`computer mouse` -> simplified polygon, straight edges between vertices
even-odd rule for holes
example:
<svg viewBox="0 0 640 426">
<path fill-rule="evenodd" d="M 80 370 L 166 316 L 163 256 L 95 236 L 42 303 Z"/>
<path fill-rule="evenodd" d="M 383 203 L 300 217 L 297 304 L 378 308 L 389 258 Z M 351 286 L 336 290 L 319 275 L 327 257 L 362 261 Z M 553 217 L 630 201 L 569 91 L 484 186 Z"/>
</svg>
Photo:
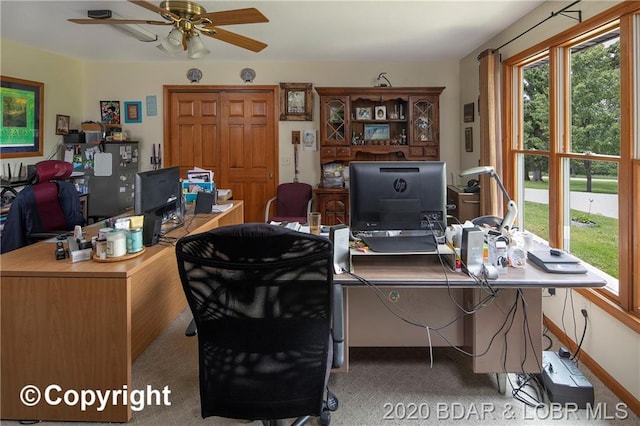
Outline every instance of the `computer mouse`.
<svg viewBox="0 0 640 426">
<path fill-rule="evenodd" d="M 550 255 L 555 256 L 561 256 L 562 254 L 562 250 L 554 248 L 551 248 L 550 251 Z"/>
<path fill-rule="evenodd" d="M 495 266 L 488 264 L 483 264 L 482 267 L 482 276 L 486 279 L 497 279 L 499 274 L 498 270 Z"/>
</svg>

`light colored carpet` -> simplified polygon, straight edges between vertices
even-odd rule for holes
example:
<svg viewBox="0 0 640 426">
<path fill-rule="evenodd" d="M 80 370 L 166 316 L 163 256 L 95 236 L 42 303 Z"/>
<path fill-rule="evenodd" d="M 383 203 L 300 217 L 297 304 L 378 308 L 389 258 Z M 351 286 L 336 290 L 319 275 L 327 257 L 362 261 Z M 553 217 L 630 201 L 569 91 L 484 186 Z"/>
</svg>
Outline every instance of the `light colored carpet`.
<svg viewBox="0 0 640 426">
<path fill-rule="evenodd" d="M 476 425 L 537 425 L 541 424 L 640 425 L 640 419 L 628 409 L 616 412 L 616 404 L 621 402 L 582 365 L 581 370 L 595 387 L 595 401 L 608 410 L 600 412 L 599 419 L 588 420 L 586 409 L 572 412 L 527 408 L 511 396 L 510 387 L 505 395 L 498 394 L 495 376 L 472 373 L 470 358 L 450 348 L 435 348 L 433 369 L 429 365 L 429 354 L 426 348 L 360 348 L 351 350 L 351 368 L 349 373 L 332 374 L 329 386 L 339 399 L 340 407 L 332 416 L 331 425 L 412 425 L 435 424 Z M 170 406 L 149 406 L 133 414 L 131 425 L 226 425 L 248 424 L 232 420 L 212 417 L 203 420 L 200 416 L 198 381 L 197 338 L 184 337 L 184 331 L 192 316 L 186 309 L 147 349 L 133 365 L 133 389 L 145 389 L 148 384 L 154 389 L 170 388 Z M 509 379 L 515 383 L 516 377 L 510 374 Z M 313 418 L 308 424 L 318 424 Z M 51 421 L 43 424 L 59 424 Z"/>
<path fill-rule="evenodd" d="M 522 425 L 555 424 L 610 424 L 614 419 L 605 419 L 601 411 L 600 419 L 586 420 L 586 409 L 575 412 L 552 412 L 548 409 L 534 410 L 513 399 L 510 387 L 505 396 L 498 393 L 495 375 L 473 374 L 470 358 L 451 348 L 435 348 L 434 363 L 430 368 L 429 355 L 427 348 L 358 348 L 351 351 L 350 372 L 332 374 L 329 385 L 340 401 L 340 408 L 332 414 L 331 425 L 409 425 L 432 424 Z M 134 384 L 137 389 L 151 383 L 156 388 L 170 385 L 172 407 L 151 407 L 134 414 L 132 424 L 163 424 L 167 425 L 204 424 L 226 425 L 241 424 L 236 421 L 213 417 L 205 419 L 200 418 L 197 361 L 197 339 L 184 337 L 184 330 L 192 315 L 186 310 L 137 360 L 133 368 Z M 606 404 L 608 417 L 615 417 L 615 405 L 621 402 L 582 365 L 581 369 L 594 386 L 596 403 Z M 616 425 L 640 425 L 639 418 L 627 409 L 628 419 L 614 420 Z M 515 375 L 509 375 L 510 379 L 516 387 Z M 310 424 L 317 424 L 313 418 Z"/>
</svg>

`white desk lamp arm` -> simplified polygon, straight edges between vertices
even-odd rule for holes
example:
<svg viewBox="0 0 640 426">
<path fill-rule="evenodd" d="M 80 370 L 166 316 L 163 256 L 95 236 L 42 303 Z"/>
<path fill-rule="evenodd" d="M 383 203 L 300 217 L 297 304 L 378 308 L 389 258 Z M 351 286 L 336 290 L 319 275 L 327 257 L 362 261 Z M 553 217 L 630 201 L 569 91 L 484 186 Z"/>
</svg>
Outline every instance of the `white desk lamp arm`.
<svg viewBox="0 0 640 426">
<path fill-rule="evenodd" d="M 515 201 L 509 200 L 507 204 L 507 210 L 501 223 L 498 229 L 502 232 L 505 231 L 511 230 L 517 216 L 518 210 Z"/>
<path fill-rule="evenodd" d="M 499 187 L 507 201 L 507 210 L 501 223 L 498 229 L 501 231 L 506 231 L 511 230 L 517 216 L 518 211 L 516 203 L 511 199 L 507 191 L 498 175 L 493 170 L 488 174 L 495 179 Z"/>
<path fill-rule="evenodd" d="M 500 178 L 495 172 L 493 166 L 478 166 L 466 170 L 461 173 L 460 176 L 467 176 L 473 174 L 489 174 L 489 176 L 494 178 L 507 201 L 507 211 L 498 229 L 502 232 L 508 231 L 512 228 L 518 213 L 517 205 L 510 197 Z"/>
</svg>

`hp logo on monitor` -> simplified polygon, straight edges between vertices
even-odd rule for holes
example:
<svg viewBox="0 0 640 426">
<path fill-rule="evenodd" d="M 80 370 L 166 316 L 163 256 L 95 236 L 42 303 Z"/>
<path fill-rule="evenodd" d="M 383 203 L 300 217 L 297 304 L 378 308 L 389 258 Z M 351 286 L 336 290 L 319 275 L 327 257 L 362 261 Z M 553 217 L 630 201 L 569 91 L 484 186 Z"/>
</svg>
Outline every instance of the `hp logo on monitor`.
<svg viewBox="0 0 640 426">
<path fill-rule="evenodd" d="M 394 179 L 393 187 L 395 192 L 401 193 L 407 190 L 407 182 L 403 178 L 399 178 L 395 180 Z"/>
</svg>

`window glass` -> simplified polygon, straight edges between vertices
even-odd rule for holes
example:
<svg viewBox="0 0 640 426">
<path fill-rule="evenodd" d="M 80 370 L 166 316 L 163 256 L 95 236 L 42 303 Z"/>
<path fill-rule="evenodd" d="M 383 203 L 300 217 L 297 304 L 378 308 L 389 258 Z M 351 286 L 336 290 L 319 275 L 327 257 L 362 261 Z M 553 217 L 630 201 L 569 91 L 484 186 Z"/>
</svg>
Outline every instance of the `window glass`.
<svg viewBox="0 0 640 426">
<path fill-rule="evenodd" d="M 528 65 L 523 68 L 522 82 L 523 104 L 523 148 L 527 150 L 549 150 L 549 67 L 548 58 L 546 57 Z"/>
<path fill-rule="evenodd" d="M 569 249 L 575 255 L 606 273 L 615 279 L 613 293 L 618 294 L 617 280 L 619 276 L 618 249 L 619 232 L 618 223 L 618 162 L 612 162 L 572 159 L 569 163 L 569 216 L 568 220 L 570 224 Z"/>
<path fill-rule="evenodd" d="M 549 180 L 548 165 L 548 157 L 541 155 L 524 155 L 524 164 L 522 177 L 524 189 L 524 203 L 521 203 L 519 208 L 523 210 L 522 215 L 524 221 L 523 228 L 548 242 L 549 233 L 549 203 L 548 184 Z"/>
<path fill-rule="evenodd" d="M 571 145 L 570 152 L 577 153 L 588 153 L 620 156 L 620 46 L 617 28 L 616 30 L 591 39 L 571 48 L 570 68 L 571 82 Z"/>
</svg>

